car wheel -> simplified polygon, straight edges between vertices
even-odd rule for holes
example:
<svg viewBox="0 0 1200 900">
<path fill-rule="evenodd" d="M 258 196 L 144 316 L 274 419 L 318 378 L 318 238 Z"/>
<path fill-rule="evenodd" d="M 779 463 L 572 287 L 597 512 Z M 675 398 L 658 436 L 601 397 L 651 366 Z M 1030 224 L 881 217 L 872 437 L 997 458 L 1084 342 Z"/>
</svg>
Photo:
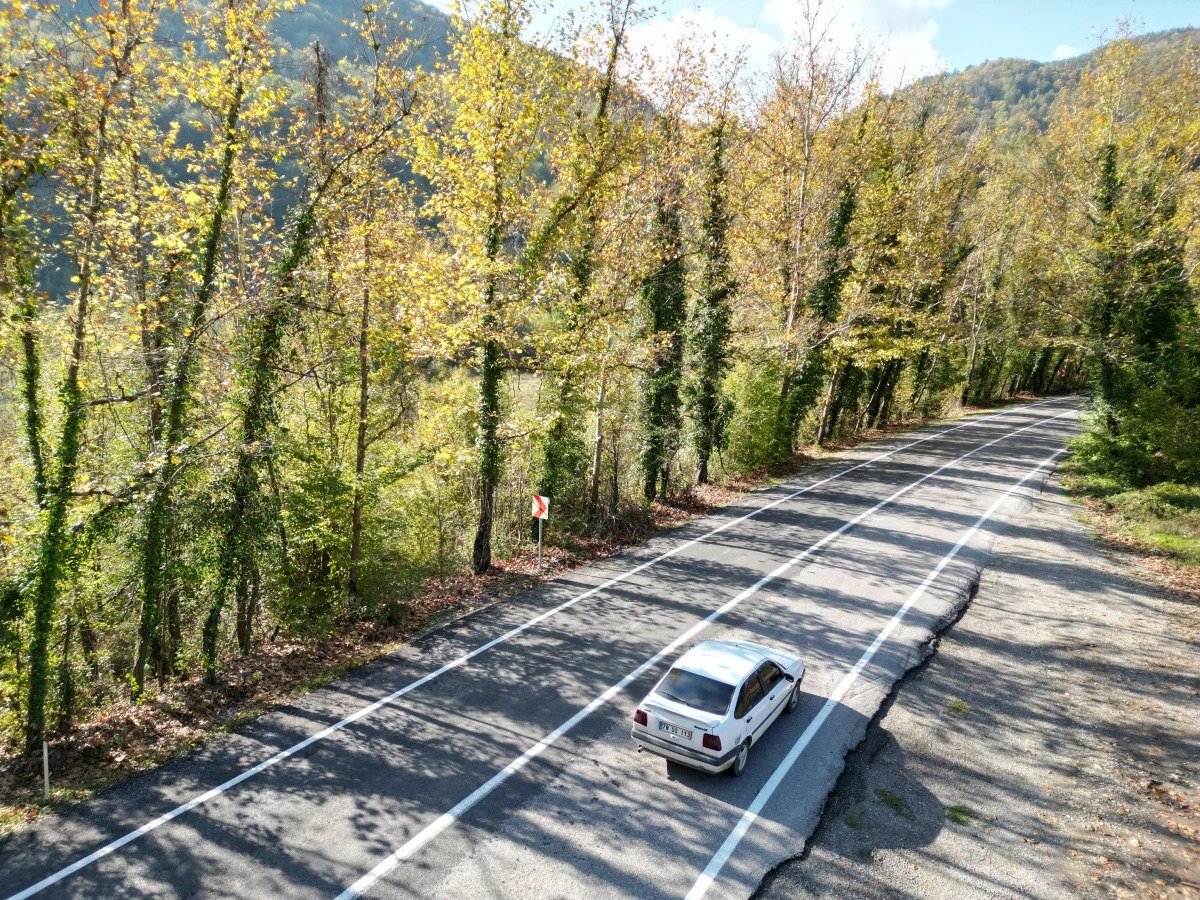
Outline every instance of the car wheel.
<svg viewBox="0 0 1200 900">
<path fill-rule="evenodd" d="M 800 693 L 799 684 L 796 684 L 792 689 L 785 708 L 785 713 L 791 713 L 797 708 L 800 698 Z"/>
<path fill-rule="evenodd" d="M 751 743 L 748 738 L 740 747 L 729 770 L 730 774 L 734 777 L 739 777 L 745 770 L 748 761 Z"/>
</svg>

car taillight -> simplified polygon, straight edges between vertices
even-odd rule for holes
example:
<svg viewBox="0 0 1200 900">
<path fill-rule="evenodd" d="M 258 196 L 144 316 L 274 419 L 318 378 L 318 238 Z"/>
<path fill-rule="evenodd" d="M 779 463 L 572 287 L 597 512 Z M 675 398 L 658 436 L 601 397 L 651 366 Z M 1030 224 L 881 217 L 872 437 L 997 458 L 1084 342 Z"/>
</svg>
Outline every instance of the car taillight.
<svg viewBox="0 0 1200 900">
<path fill-rule="evenodd" d="M 636 725 L 646 726 L 648 723 L 647 713 L 641 709 L 636 709 L 633 718 Z"/>
<path fill-rule="evenodd" d="M 721 740 L 719 736 L 712 734 L 704 734 L 703 737 L 702 744 L 704 748 L 716 751 L 720 751 L 722 748 Z"/>
</svg>

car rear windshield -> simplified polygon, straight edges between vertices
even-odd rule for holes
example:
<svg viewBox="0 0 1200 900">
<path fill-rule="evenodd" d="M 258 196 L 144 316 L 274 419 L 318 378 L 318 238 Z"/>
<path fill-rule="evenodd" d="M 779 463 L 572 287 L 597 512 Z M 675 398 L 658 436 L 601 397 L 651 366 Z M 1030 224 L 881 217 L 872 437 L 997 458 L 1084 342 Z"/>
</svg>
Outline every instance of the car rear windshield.
<svg viewBox="0 0 1200 900">
<path fill-rule="evenodd" d="M 672 668 L 657 689 L 657 693 L 697 709 L 714 714 L 724 714 L 728 708 L 734 690 L 734 686 L 686 670 Z"/>
</svg>

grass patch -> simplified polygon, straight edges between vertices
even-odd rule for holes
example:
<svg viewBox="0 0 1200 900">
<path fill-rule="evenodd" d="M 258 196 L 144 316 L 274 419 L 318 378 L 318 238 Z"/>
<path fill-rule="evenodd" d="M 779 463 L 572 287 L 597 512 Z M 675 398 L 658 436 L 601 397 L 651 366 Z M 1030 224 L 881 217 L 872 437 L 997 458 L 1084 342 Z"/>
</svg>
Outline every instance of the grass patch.
<svg viewBox="0 0 1200 900">
<path fill-rule="evenodd" d="M 1193 569 L 1200 569 L 1200 485 L 1166 481 L 1147 486 L 1134 484 L 1107 468 L 1101 458 L 1078 450 L 1076 455 L 1065 466 L 1067 489 L 1076 496 L 1091 501 L 1094 509 L 1103 514 L 1105 529 L 1141 545 L 1153 553 L 1165 556 Z"/>
<path fill-rule="evenodd" d="M 968 808 L 961 805 L 954 805 L 946 808 L 945 813 L 947 819 L 955 824 L 965 826 L 970 825 L 978 817 Z"/>
<path fill-rule="evenodd" d="M 875 849 L 870 847 L 861 847 L 858 851 L 858 856 L 865 862 L 870 863 L 875 861 L 876 855 Z"/>
<path fill-rule="evenodd" d="M 1105 498 L 1105 502 L 1118 516 L 1118 528 L 1158 553 L 1170 556 L 1189 566 L 1200 568 L 1200 487 L 1193 487 L 1170 482 L 1164 482 L 1150 487 L 1124 490 Z"/>
<path fill-rule="evenodd" d="M 860 813 L 852 812 L 843 816 L 843 822 L 849 827 L 855 829 L 861 828 L 863 823 L 863 818 Z"/>
<path fill-rule="evenodd" d="M 971 706 L 965 701 L 960 698 L 953 698 L 947 705 L 945 710 L 947 714 L 962 716 L 968 715 L 972 710 Z"/>
<path fill-rule="evenodd" d="M 876 794 L 880 800 L 892 810 L 897 815 L 908 820 L 914 818 L 907 801 L 902 797 L 882 789 L 877 789 Z"/>
</svg>

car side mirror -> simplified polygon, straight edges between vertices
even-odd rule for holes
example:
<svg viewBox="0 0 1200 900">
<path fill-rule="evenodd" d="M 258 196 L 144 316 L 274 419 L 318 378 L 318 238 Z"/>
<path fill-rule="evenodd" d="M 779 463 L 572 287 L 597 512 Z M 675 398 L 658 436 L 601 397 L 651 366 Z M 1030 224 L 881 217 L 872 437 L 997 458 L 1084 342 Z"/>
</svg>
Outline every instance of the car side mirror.
<svg viewBox="0 0 1200 900">
<path fill-rule="evenodd" d="M 796 678 L 792 675 L 787 673 L 783 673 L 783 678 L 790 683 L 794 683 Z"/>
</svg>

